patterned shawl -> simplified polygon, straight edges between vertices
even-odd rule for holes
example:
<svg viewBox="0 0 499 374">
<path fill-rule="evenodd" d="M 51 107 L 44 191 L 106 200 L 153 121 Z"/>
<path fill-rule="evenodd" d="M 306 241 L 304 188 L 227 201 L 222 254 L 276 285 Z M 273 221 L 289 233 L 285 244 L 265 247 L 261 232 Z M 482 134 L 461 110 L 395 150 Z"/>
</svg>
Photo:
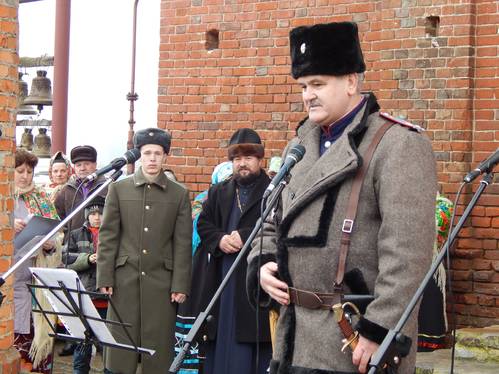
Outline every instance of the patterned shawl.
<svg viewBox="0 0 499 374">
<path fill-rule="evenodd" d="M 54 206 L 50 200 L 46 192 L 36 187 L 32 184 L 24 189 L 16 187 L 15 194 L 16 202 L 19 198 L 23 200 L 30 214 L 53 219 L 60 219 Z M 52 330 L 41 313 L 33 313 L 34 335 L 29 354 L 33 361 L 33 366 L 36 367 L 52 352 L 53 338 L 47 336 Z M 63 236 L 60 232 L 53 239 L 55 242 L 55 250 L 52 254 L 47 254 L 41 250 L 35 258 L 34 263 L 34 267 L 45 267 L 54 268 L 59 266 L 61 262 L 61 252 Z M 51 310 L 51 306 L 40 289 L 36 289 L 35 294 L 41 305 L 44 310 Z M 58 318 L 54 315 L 50 315 L 49 318 L 53 326 Z"/>
</svg>

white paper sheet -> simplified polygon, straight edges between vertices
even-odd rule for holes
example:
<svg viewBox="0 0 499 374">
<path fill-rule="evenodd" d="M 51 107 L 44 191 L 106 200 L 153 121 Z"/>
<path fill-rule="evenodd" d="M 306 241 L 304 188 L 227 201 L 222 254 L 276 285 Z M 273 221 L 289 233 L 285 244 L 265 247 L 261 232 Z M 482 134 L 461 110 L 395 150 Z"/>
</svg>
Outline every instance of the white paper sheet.
<svg viewBox="0 0 499 374">
<path fill-rule="evenodd" d="M 63 282 L 66 288 L 76 290 L 77 286 L 78 275 L 74 270 L 68 269 L 40 268 L 29 268 L 31 272 L 35 277 L 38 284 L 42 285 L 38 278 L 47 286 L 60 287 L 59 281 Z M 117 343 L 104 322 L 87 319 L 88 322 L 98 340 L 103 344 L 118 345 L 124 348 L 133 348 L 133 346 Z M 71 306 L 62 290 L 52 290 L 54 291 L 44 290 L 45 295 L 49 301 L 54 311 L 58 313 L 73 313 L 72 309 L 68 309 L 64 303 Z M 59 316 L 70 335 L 76 338 L 85 339 L 85 327 L 78 317 L 66 316 Z M 81 306 L 80 306 L 77 293 L 71 290 L 71 295 L 76 304 L 81 308 L 85 317 L 101 318 L 92 302 L 91 297 L 87 294 L 81 294 Z M 152 355 L 156 351 L 142 348 L 141 350 Z M 80 291 L 85 291 L 84 286 L 80 283 Z M 53 294 L 55 293 L 58 297 Z"/>
</svg>

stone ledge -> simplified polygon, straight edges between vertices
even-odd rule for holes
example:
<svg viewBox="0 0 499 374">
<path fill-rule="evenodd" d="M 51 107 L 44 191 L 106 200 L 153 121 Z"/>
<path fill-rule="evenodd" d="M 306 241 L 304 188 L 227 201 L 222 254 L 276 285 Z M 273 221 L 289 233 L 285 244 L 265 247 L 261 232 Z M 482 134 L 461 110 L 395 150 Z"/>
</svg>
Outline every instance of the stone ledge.
<svg viewBox="0 0 499 374">
<path fill-rule="evenodd" d="M 451 366 L 451 350 L 448 349 L 425 353 L 417 353 L 416 370 L 415 374 L 448 374 Z M 498 364 L 495 362 L 481 362 L 474 360 L 461 359 L 456 357 L 454 365 L 454 374 L 498 374 Z"/>
<path fill-rule="evenodd" d="M 499 325 L 495 325 L 483 328 L 464 328 L 456 331 L 456 357 L 476 360 L 482 362 L 492 362 L 499 363 Z"/>
</svg>

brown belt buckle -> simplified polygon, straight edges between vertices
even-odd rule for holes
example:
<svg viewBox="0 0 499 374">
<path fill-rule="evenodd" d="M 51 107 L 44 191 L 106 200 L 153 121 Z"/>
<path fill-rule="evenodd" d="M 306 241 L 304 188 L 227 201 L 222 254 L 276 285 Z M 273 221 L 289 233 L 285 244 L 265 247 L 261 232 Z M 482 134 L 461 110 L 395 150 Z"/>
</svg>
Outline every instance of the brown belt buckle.
<svg viewBox="0 0 499 374">
<path fill-rule="evenodd" d="M 323 305 L 323 301 L 316 293 L 308 291 L 302 290 L 297 289 L 292 287 L 288 287 L 288 293 L 290 297 L 290 302 L 294 302 L 295 305 L 304 307 L 310 309 L 318 309 Z"/>
</svg>

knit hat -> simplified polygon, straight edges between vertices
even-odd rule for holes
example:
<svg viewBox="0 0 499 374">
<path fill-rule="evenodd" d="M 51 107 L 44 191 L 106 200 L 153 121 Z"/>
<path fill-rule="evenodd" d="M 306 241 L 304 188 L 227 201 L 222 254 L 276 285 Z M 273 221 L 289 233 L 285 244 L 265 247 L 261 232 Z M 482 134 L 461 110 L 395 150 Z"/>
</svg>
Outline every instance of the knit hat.
<svg viewBox="0 0 499 374">
<path fill-rule="evenodd" d="M 264 148 L 262 144 L 261 140 L 259 136 L 254 130 L 247 128 L 243 128 L 236 131 L 232 136 L 229 142 L 228 153 L 228 158 L 232 161 L 234 157 L 241 156 L 254 156 L 260 158 L 264 158 Z"/>
<path fill-rule="evenodd" d="M 167 131 L 157 128 L 147 128 L 136 132 L 133 138 L 134 147 L 139 149 L 143 146 L 147 144 L 154 144 L 162 146 L 166 154 L 168 154 L 170 149 L 171 141 L 171 134 Z"/>
<path fill-rule="evenodd" d="M 95 148 L 89 145 L 80 145 L 82 146 L 77 146 L 72 149 L 70 153 L 71 162 L 74 164 L 80 161 L 85 161 L 96 162 L 97 160 L 97 152 Z"/>
<path fill-rule="evenodd" d="M 339 76 L 354 73 L 360 73 L 364 72 L 366 68 L 363 57 L 358 35 L 358 29 L 356 24 L 352 22 L 335 22 L 326 24 L 318 24 L 311 26 L 301 26 L 293 29 L 290 33 L 290 51 L 292 63 L 292 76 L 296 79 L 300 77 L 311 75 L 326 75 Z"/>
<path fill-rule="evenodd" d="M 94 199 L 85 206 L 84 214 L 85 220 L 88 220 L 88 217 L 91 213 L 98 212 L 102 215 L 103 213 L 105 203 L 105 199 L 101 196 L 96 196 Z"/>
</svg>

